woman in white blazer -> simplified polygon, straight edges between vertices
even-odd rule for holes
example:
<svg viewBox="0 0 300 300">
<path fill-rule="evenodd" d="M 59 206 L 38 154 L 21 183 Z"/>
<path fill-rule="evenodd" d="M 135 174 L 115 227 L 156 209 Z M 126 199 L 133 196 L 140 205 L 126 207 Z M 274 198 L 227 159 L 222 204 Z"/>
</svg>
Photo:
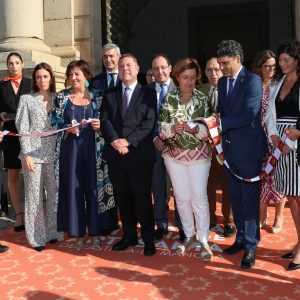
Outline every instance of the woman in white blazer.
<svg viewBox="0 0 300 300">
<path fill-rule="evenodd" d="M 26 236 L 29 243 L 36 251 L 43 251 L 47 242 L 54 243 L 59 239 L 63 239 L 63 234 L 57 232 L 56 199 L 56 190 L 54 170 L 55 139 L 56 135 L 42 138 L 36 137 L 20 137 L 21 150 L 19 158 L 21 159 L 24 179 L 25 205 L 25 226 Z M 52 109 L 55 96 L 55 80 L 53 72 L 50 66 L 46 63 L 40 63 L 35 68 L 32 75 L 33 83 L 32 93 L 21 96 L 17 111 L 16 123 L 19 134 L 45 132 L 52 130 L 49 114 Z M 43 201 L 46 194 L 46 202 Z"/>
<path fill-rule="evenodd" d="M 289 41 L 282 44 L 278 47 L 276 58 L 276 71 L 275 78 L 277 78 L 277 83 L 271 87 L 269 105 L 266 122 L 268 130 L 269 137 L 275 148 L 286 129 L 296 124 L 299 113 L 300 95 L 300 42 L 296 41 Z M 289 202 L 298 237 L 298 241 L 294 249 L 281 257 L 285 258 L 291 258 L 294 260 L 288 265 L 288 270 L 300 269 L 300 175 L 300 168 L 297 162 L 295 147 L 295 141 L 287 137 L 283 150 L 284 154 L 279 159 L 275 169 L 275 183 L 277 191 L 287 197 Z"/>
</svg>

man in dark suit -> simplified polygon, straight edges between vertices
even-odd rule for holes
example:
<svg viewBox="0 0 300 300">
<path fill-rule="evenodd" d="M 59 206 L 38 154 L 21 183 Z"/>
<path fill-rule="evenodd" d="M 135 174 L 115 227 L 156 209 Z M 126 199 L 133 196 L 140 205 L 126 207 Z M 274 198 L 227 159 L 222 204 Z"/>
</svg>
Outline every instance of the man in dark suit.
<svg viewBox="0 0 300 300">
<path fill-rule="evenodd" d="M 119 61 L 119 74 L 122 84 L 105 92 L 101 108 L 101 129 L 106 143 L 103 152 L 103 157 L 108 163 L 109 175 L 113 185 L 115 197 L 118 203 L 122 222 L 123 233 L 123 237 L 120 241 L 113 245 L 112 251 L 121 251 L 137 244 L 137 221 L 141 226 L 141 236 L 145 244 L 144 251 L 144 255 L 149 256 L 154 255 L 156 251 L 154 243 L 154 218 L 151 197 L 151 186 L 153 163 L 155 160 L 155 153 L 152 138 L 157 116 L 156 100 L 156 96 L 154 91 L 148 87 L 140 85 L 137 81 L 137 75 L 139 71 L 139 67 L 136 58 L 130 54 L 124 54 Z"/>
<path fill-rule="evenodd" d="M 223 251 L 227 254 L 234 254 L 242 250 L 245 250 L 240 267 L 245 269 L 250 268 L 255 264 L 256 250 L 257 245 L 260 239 L 259 216 L 260 182 L 248 182 L 238 179 L 234 174 L 244 178 L 253 178 L 261 174 L 262 168 L 262 162 L 267 150 L 266 138 L 261 125 L 260 117 L 261 113 L 262 83 L 260 77 L 244 68 L 242 65 L 243 61 L 243 51 L 241 46 L 237 41 L 231 40 L 226 40 L 219 43 L 216 52 L 216 56 L 223 75 L 218 82 L 218 105 L 217 110 L 220 114 L 220 125 L 222 132 L 222 142 L 225 159 L 227 160 L 231 170 L 225 169 L 225 173 L 228 186 L 229 196 L 232 206 L 234 218 L 237 229 L 236 239 L 233 245 Z"/>
<path fill-rule="evenodd" d="M 229 237 L 235 235 L 236 231 L 234 225 L 232 211 L 229 199 L 227 186 L 223 166 L 218 163 L 217 159 L 215 154 L 213 154 L 212 159 L 208 182 L 208 198 L 210 213 L 210 231 L 218 231 L 222 229 L 217 225 L 216 206 L 216 191 L 219 182 L 222 190 L 222 214 L 224 218 L 223 221 L 224 227 L 223 234 L 225 237 Z M 222 73 L 216 57 L 212 57 L 207 61 L 205 71 L 206 76 L 208 80 L 208 83 L 203 85 L 200 89 L 203 93 L 209 97 L 209 101 L 212 111 L 216 113 L 218 92 L 217 86 L 219 78 L 222 77 Z"/>
<path fill-rule="evenodd" d="M 168 233 L 168 219 L 167 204 L 168 192 L 167 175 L 164 160 L 161 155 L 161 151 L 165 148 L 164 142 L 159 139 L 157 130 L 157 126 L 154 135 L 154 141 L 156 157 L 156 161 L 153 166 L 152 188 L 154 201 L 154 210 L 155 222 L 157 226 L 154 236 L 156 240 L 162 239 L 164 235 Z M 158 113 L 159 113 L 163 100 L 164 96 L 175 89 L 176 87 L 173 81 L 170 77 L 170 74 L 172 70 L 172 66 L 168 57 L 164 54 L 157 54 L 152 58 L 151 65 L 152 73 L 155 79 L 149 86 L 151 89 L 155 90 L 157 99 L 156 104 Z M 178 227 L 181 240 L 184 240 L 185 236 L 180 219 L 176 209 L 175 216 L 175 220 Z"/>
<path fill-rule="evenodd" d="M 103 52 L 102 58 L 103 66 L 105 67 L 105 71 L 103 73 L 99 74 L 93 78 L 93 86 L 95 89 L 104 91 L 109 88 L 111 88 L 115 86 L 119 83 L 118 70 L 118 64 L 120 56 L 121 56 L 120 49 L 116 44 L 111 44 L 111 43 L 103 46 L 102 52 Z"/>
</svg>

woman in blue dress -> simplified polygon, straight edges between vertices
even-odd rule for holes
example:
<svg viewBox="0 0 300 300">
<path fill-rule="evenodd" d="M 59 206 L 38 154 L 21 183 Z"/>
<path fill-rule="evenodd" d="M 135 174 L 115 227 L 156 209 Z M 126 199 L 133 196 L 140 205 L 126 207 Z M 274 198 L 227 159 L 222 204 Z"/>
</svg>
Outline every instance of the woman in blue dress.
<svg viewBox="0 0 300 300">
<path fill-rule="evenodd" d="M 102 93 L 93 89 L 88 89 L 89 83 L 92 77 L 89 66 L 84 60 L 79 60 L 70 62 L 67 68 L 66 75 L 71 85 L 71 88 L 63 90 L 57 94 L 55 101 L 55 107 L 52 114 L 52 123 L 58 128 L 69 128 L 58 136 L 56 154 L 56 176 L 59 189 L 57 212 L 57 221 L 58 231 L 66 231 L 70 236 L 78 238 L 74 248 L 79 250 L 83 248 L 90 236 L 94 247 L 100 248 L 100 229 L 105 229 L 110 228 L 110 214 L 109 209 L 115 206 L 112 186 L 108 177 L 106 162 L 102 160 L 102 153 L 104 142 L 100 130 L 99 110 L 102 99 Z M 77 127 L 71 127 L 71 124 L 75 124 L 91 118 L 91 122 Z"/>
</svg>

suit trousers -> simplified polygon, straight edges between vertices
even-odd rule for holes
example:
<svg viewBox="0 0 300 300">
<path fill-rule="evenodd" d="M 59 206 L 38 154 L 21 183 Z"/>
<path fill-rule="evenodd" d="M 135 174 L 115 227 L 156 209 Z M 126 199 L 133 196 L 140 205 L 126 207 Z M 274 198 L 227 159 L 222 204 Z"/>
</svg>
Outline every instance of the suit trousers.
<svg viewBox="0 0 300 300">
<path fill-rule="evenodd" d="M 230 225 L 234 225 L 233 216 L 231 205 L 229 199 L 228 190 L 224 170 L 224 166 L 220 165 L 217 160 L 215 154 L 213 154 L 212 157 L 211 165 L 208 182 L 208 189 L 207 187 L 208 194 L 208 198 L 210 213 L 210 223 L 215 225 L 217 224 L 216 207 L 216 192 L 218 184 L 220 184 L 222 191 L 222 214 L 224 218 L 223 221 L 224 226 Z"/>
<path fill-rule="evenodd" d="M 63 240 L 63 233 L 57 232 L 56 194 L 56 187 L 54 171 L 54 163 L 35 163 L 35 172 L 30 172 L 25 169 L 23 164 L 24 189 L 25 195 L 25 228 L 27 240 L 32 247 L 43 246 L 50 240 L 54 239 Z M 46 191 L 46 200 L 44 203 L 44 197 Z"/>
<path fill-rule="evenodd" d="M 176 201 L 178 211 L 186 237 L 192 237 L 195 233 L 195 223 L 196 225 L 196 230 L 199 242 L 207 242 L 209 237 L 209 225 L 210 221 L 209 214 L 209 208 L 207 194 L 207 185 L 209 172 L 211 161 L 209 160 L 194 164 L 188 165 L 184 165 L 170 159 L 165 159 L 165 164 L 171 179 Z"/>
<path fill-rule="evenodd" d="M 156 161 L 153 165 L 152 185 L 152 189 L 154 201 L 154 210 L 155 222 L 158 228 L 168 228 L 167 203 L 167 188 L 166 169 L 164 164 L 164 160 L 161 156 L 161 152 L 155 149 L 156 157 Z"/>
<path fill-rule="evenodd" d="M 114 191 L 114 195 L 117 201 L 119 208 L 123 231 L 123 237 L 128 240 L 137 239 L 137 223 L 139 222 L 141 226 L 141 236 L 145 244 L 154 242 L 154 216 L 151 195 L 151 187 L 153 164 L 152 162 L 138 162 L 126 160 L 121 158 L 120 160 L 112 161 L 108 162 L 109 176 L 113 185 Z"/>
<path fill-rule="evenodd" d="M 242 181 L 237 178 L 225 167 L 225 175 L 227 180 L 229 195 L 232 206 L 233 213 L 235 224 L 237 228 L 237 232 L 236 239 L 243 244 L 245 249 L 249 251 L 254 251 L 260 239 L 259 218 L 260 194 L 260 181 L 256 182 L 246 182 Z"/>
</svg>

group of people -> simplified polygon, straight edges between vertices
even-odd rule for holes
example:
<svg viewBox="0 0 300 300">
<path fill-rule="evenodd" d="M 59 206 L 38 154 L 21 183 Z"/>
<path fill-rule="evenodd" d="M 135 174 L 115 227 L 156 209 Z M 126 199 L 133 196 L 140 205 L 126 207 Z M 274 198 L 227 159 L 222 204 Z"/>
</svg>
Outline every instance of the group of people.
<svg viewBox="0 0 300 300">
<path fill-rule="evenodd" d="M 282 257 L 292 259 L 287 269 L 292 270 L 300 268 L 300 216 L 298 167 L 295 144 L 300 135 L 299 104 L 300 45 L 296 40 L 281 44 L 276 54 L 269 50 L 260 51 L 254 59 L 252 73 L 243 66 L 243 49 L 236 40 L 224 40 L 218 44 L 215 56 L 207 61 L 205 73 L 209 82 L 203 86 L 200 66 L 194 58 L 182 58 L 173 66 L 165 54 L 155 54 L 146 75 L 147 85 L 138 82 L 139 67 L 137 59 L 133 54 L 121 54 L 117 44 L 108 44 L 103 47 L 103 64 L 106 70 L 93 78 L 88 64 L 83 60 L 71 61 L 65 71 L 69 87 L 56 94 L 54 73 L 48 63 L 40 63 L 34 68 L 31 81 L 22 76 L 22 57 L 17 53 L 11 53 L 6 60 L 10 74 L 0 85 L 0 111 L 4 129 L 19 133 L 21 137 L 5 136 L 2 142 L 4 166 L 8 171 L 8 186 L 16 216 L 16 232 L 24 229 L 23 215 L 16 186 L 19 181 L 19 170 L 22 164 L 25 187 L 25 231 L 29 243 L 36 251 L 42 251 L 46 245 L 63 239 L 63 233 L 76 238 L 75 248 L 80 251 L 90 239 L 94 247 L 101 248 L 100 235 L 106 235 L 118 227 L 118 211 L 122 224 L 123 238 L 112 246 L 112 251 L 122 251 L 138 243 L 137 222 L 141 227 L 141 235 L 144 245 L 144 255 L 151 256 L 156 253 L 155 240 L 161 239 L 168 233 L 168 219 L 167 204 L 169 192 L 168 176 L 171 182 L 175 200 L 175 218 L 182 244 L 177 248 L 180 254 L 200 244 L 202 261 L 211 261 L 213 254 L 209 244 L 209 230 L 220 230 L 226 236 L 237 235 L 234 244 L 223 251 L 229 255 L 245 250 L 240 267 L 248 270 L 255 264 L 257 246 L 260 239 L 260 229 L 266 225 L 268 203 L 276 204 L 276 213 L 272 233 L 280 233 L 283 226 L 283 210 L 285 202 L 289 201 L 299 240 L 294 249 Z M 202 118 L 212 117 L 221 135 L 226 167 L 219 163 L 220 157 L 213 147 L 208 129 Z M 284 132 L 287 136 L 278 163 L 270 176 L 255 180 L 260 174 L 273 150 L 279 145 Z M 216 189 L 219 182 L 222 189 L 222 201 L 223 227 L 218 226 L 216 214 Z M 35 136 L 36 132 L 44 133 L 45 137 Z M 46 134 L 56 129 L 57 135 Z M 2 252 L 8 250 L 2 245 Z"/>
</svg>

